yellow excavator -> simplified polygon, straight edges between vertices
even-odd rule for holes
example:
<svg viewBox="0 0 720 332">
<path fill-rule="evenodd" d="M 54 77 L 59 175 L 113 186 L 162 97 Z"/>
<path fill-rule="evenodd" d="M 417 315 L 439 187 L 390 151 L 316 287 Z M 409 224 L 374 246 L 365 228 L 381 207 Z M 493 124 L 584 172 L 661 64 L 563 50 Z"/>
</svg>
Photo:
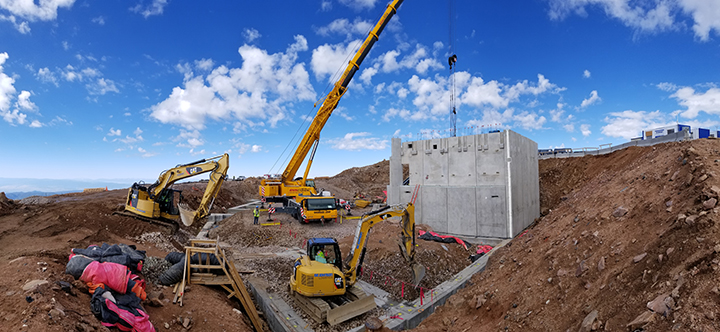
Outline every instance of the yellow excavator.
<svg viewBox="0 0 720 332">
<path fill-rule="evenodd" d="M 229 166 L 229 158 L 228 153 L 218 156 L 180 165 L 162 172 L 156 182 L 148 186 L 143 183 L 134 183 L 128 192 L 124 211 L 117 214 L 129 216 L 170 227 L 176 228 L 178 219 L 182 220 L 183 224 L 190 226 L 194 222 L 207 216 L 226 176 Z M 198 209 L 194 211 L 188 208 L 182 201 L 181 191 L 172 189 L 171 186 L 177 181 L 202 174 L 210 172 L 206 188 Z"/>
<path fill-rule="evenodd" d="M 306 254 L 295 260 L 289 286 L 290 292 L 306 313 L 318 322 L 327 321 L 331 326 L 376 308 L 374 296 L 365 294 L 361 289 L 354 287 L 365 256 L 367 243 L 370 231 L 376 224 L 393 217 L 400 217 L 402 229 L 398 245 L 404 258 L 413 271 L 413 284 L 418 285 L 425 275 L 425 267 L 415 261 L 415 233 L 414 206 L 410 202 L 406 205 L 388 206 L 365 215 L 359 221 L 350 254 L 343 261 L 337 241 L 332 238 L 310 238 L 307 243 Z"/>
<path fill-rule="evenodd" d="M 259 195 L 269 202 L 282 202 L 284 208 L 277 211 L 289 213 L 299 220 L 306 222 L 313 220 L 334 220 L 337 216 L 337 207 L 333 196 L 323 196 L 317 190 L 313 179 L 309 179 L 308 175 L 319 141 L 321 131 L 347 89 L 350 82 L 364 60 L 386 26 L 404 0 L 395 0 L 387 6 L 381 18 L 370 32 L 348 65 L 340 78 L 325 98 L 322 104 L 286 168 L 279 179 L 274 178 L 262 180 L 259 189 Z M 294 178 L 309 152 L 310 154 L 305 171 L 302 177 Z"/>
</svg>

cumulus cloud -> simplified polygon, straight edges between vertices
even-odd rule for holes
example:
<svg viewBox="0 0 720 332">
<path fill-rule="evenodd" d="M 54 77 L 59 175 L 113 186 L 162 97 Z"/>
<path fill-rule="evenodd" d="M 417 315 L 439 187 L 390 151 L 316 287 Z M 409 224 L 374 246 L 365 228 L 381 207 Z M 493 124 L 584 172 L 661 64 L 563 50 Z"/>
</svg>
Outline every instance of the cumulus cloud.
<svg viewBox="0 0 720 332">
<path fill-rule="evenodd" d="M 173 138 L 172 141 L 178 142 L 177 146 L 180 147 L 189 148 L 192 150 L 197 147 L 203 145 L 205 143 L 201 136 L 201 133 L 197 130 L 190 130 L 192 131 L 185 130 L 181 130 L 179 135 Z"/>
<path fill-rule="evenodd" d="M 15 16 L 10 16 L 0 15 L 0 21 L 6 21 L 11 23 L 16 30 L 22 34 L 29 34 L 31 30 L 28 21 L 18 21 Z"/>
<path fill-rule="evenodd" d="M 40 81 L 44 83 L 51 83 L 55 85 L 57 87 L 59 86 L 57 77 L 55 75 L 49 68 L 45 67 L 38 70 L 38 71 L 35 75 L 36 78 Z"/>
<path fill-rule="evenodd" d="M 617 19 L 625 25 L 639 32 L 654 33 L 678 28 L 685 25 L 684 18 L 688 16 L 692 18 L 692 26 L 696 37 L 703 41 L 708 41 L 711 31 L 720 34 L 720 2 L 716 1 L 696 0 L 665 0 L 645 1 L 623 0 L 549 0 L 549 17 L 554 20 L 561 20 L 572 14 L 576 14 L 583 17 L 588 16 L 588 8 L 597 7 L 603 10 L 607 16 Z"/>
<path fill-rule="evenodd" d="M 137 13 L 141 15 L 146 18 L 150 17 L 148 16 L 160 15 L 163 13 L 164 9 L 168 4 L 168 0 L 152 0 L 151 4 L 144 5 L 144 1 L 142 1 L 135 6 L 129 8 L 131 12 Z"/>
<path fill-rule="evenodd" d="M 116 129 L 112 128 L 109 131 L 108 136 L 120 136 L 121 134 L 121 129 L 114 130 Z"/>
<path fill-rule="evenodd" d="M 247 43 L 251 43 L 262 36 L 259 31 L 253 28 L 247 28 L 243 30 L 243 35 Z"/>
<path fill-rule="evenodd" d="M 675 98 L 678 102 L 678 104 L 687 108 L 683 110 L 677 110 L 674 114 L 679 113 L 682 117 L 692 119 L 696 118 L 701 111 L 711 115 L 716 115 L 720 114 L 720 89 L 714 87 L 710 88 L 704 92 L 697 92 L 694 88 L 688 87 L 680 87 L 670 97 Z"/>
<path fill-rule="evenodd" d="M 103 25 L 105 25 L 105 20 L 103 16 L 99 16 L 97 17 L 96 17 L 91 20 L 92 22 L 102 26 Z"/>
<path fill-rule="evenodd" d="M 340 3 L 356 10 L 370 9 L 374 8 L 375 4 L 378 0 L 339 0 Z"/>
<path fill-rule="evenodd" d="M 102 78 L 97 79 L 97 80 L 90 83 L 86 84 L 86 88 L 91 95 L 104 95 L 109 92 L 119 93 L 119 89 L 117 88 L 113 80 Z"/>
<path fill-rule="evenodd" d="M 601 100 L 596 90 L 592 90 L 594 91 L 591 91 L 591 96 L 588 98 L 583 100 L 580 107 L 585 108 L 589 106 L 600 102 Z"/>
<path fill-rule="evenodd" d="M 208 59 L 202 58 L 204 59 L 194 61 L 195 65 L 195 67 L 199 69 L 204 71 L 208 71 L 212 69 L 214 65 L 214 63 L 212 59 Z"/>
<path fill-rule="evenodd" d="M 175 87 L 166 99 L 150 108 L 151 117 L 163 123 L 177 124 L 188 130 L 194 131 L 205 129 L 205 120 L 235 119 L 241 122 L 266 121 L 273 126 L 288 115 L 287 105 L 297 101 L 315 101 L 315 93 L 309 81 L 309 75 L 302 63 L 297 63 L 298 52 L 307 51 L 307 40 L 299 34 L 285 52 L 270 54 L 266 51 L 247 44 L 240 47 L 238 51 L 243 61 L 241 68 L 229 68 L 223 65 L 216 68 L 206 76 L 195 76 L 191 73 L 186 73 L 182 87 Z"/>
<path fill-rule="evenodd" d="M 262 150 L 262 146 L 258 145 L 252 145 L 250 149 L 251 152 L 256 153 L 261 152 Z"/>
<path fill-rule="evenodd" d="M 334 44 L 336 45 L 325 44 L 318 47 L 312 51 L 311 68 L 317 80 L 321 80 L 326 77 L 328 78 L 328 82 L 332 82 L 334 76 L 339 70 L 339 68 L 344 68 L 347 64 L 350 55 L 354 53 L 356 48 L 362 44 L 362 41 L 358 40 L 354 40 L 346 44 Z"/>
<path fill-rule="evenodd" d="M 316 29 L 316 33 L 322 36 L 337 35 L 345 35 L 348 39 L 355 35 L 365 35 L 371 30 L 374 25 L 372 22 L 358 18 L 351 22 L 347 19 L 344 18 L 340 19 L 336 19 L 326 26 L 320 27 Z"/>
<path fill-rule="evenodd" d="M 584 78 L 590 78 L 591 76 L 591 72 L 588 70 L 584 70 L 583 75 Z"/>
<path fill-rule="evenodd" d="M 31 95 L 31 92 L 22 90 L 16 97 L 15 79 L 5 74 L 3 65 L 9 57 L 7 53 L 0 53 L 0 116 L 5 121 L 14 126 L 17 124 L 22 125 L 27 123 L 27 114 L 23 113 L 23 111 L 37 112 L 37 107 L 29 99 Z M 11 102 L 17 98 L 15 103 Z"/>
<path fill-rule="evenodd" d="M 21 33 L 26 34 L 30 32 L 29 22 L 42 21 L 54 21 L 57 17 L 58 8 L 69 8 L 74 4 L 75 0 L 60 0 L 22 1 L 2 0 L 0 3 L 0 8 L 9 12 L 10 16 L 0 15 L 0 21 L 8 21 Z M 18 19 L 27 20 L 22 22 Z"/>
<path fill-rule="evenodd" d="M 354 133 L 348 133 L 341 138 L 334 138 L 327 140 L 333 149 L 354 151 L 363 150 L 383 150 L 387 148 L 388 144 L 388 140 L 384 140 L 374 137 L 370 137 L 372 133 L 366 132 L 356 132 Z"/>
<path fill-rule="evenodd" d="M 608 124 L 602 127 L 601 132 L 606 136 L 623 138 L 627 140 L 639 136 L 640 132 L 645 129 L 664 126 L 670 124 L 664 120 L 664 115 L 659 111 L 650 112 L 626 110 L 622 112 L 612 112 L 603 120 Z"/>
<path fill-rule="evenodd" d="M 661 90 L 668 92 L 677 90 L 679 88 L 675 84 L 667 82 L 663 82 L 656 85 Z"/>
<path fill-rule="evenodd" d="M 588 124 L 581 124 L 580 126 L 580 130 L 583 136 L 585 137 L 589 136 L 592 132 L 590 130 L 590 125 Z"/>
<path fill-rule="evenodd" d="M 517 125 L 524 129 L 529 130 L 533 130 L 542 129 L 542 127 L 546 121 L 545 117 L 533 112 L 524 111 L 512 117 Z"/>
<path fill-rule="evenodd" d="M 322 1 L 321 2 L 321 11 L 326 12 L 332 9 L 332 2 L 329 0 L 324 0 Z"/>
</svg>

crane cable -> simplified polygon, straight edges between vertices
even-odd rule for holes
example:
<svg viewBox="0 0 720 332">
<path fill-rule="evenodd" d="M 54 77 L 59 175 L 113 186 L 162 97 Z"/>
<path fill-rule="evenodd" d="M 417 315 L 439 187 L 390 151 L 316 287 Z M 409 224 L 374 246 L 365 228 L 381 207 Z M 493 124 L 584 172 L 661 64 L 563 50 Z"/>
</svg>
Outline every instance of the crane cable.
<svg viewBox="0 0 720 332">
<path fill-rule="evenodd" d="M 449 68 L 450 74 L 449 72 L 451 83 L 451 92 L 450 97 L 452 110 L 451 117 L 452 133 L 452 137 L 456 137 L 456 124 L 457 116 L 455 102 L 455 69 L 456 65 L 457 57 L 454 51 L 453 34 L 454 36 L 453 26 L 453 22 L 454 0 L 448 0 L 449 28 L 448 30 L 449 34 L 449 39 L 448 50 L 451 55 L 448 59 Z"/>
</svg>

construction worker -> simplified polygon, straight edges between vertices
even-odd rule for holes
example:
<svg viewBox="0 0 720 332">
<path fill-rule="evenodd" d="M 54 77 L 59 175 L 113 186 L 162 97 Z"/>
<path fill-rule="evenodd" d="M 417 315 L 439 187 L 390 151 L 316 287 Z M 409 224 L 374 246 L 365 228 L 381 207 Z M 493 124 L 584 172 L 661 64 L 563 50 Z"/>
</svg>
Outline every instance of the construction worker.
<svg viewBox="0 0 720 332">
<path fill-rule="evenodd" d="M 253 214 L 254 220 L 253 224 L 258 224 L 259 217 L 260 215 L 259 210 L 259 206 L 256 206 L 254 210 L 253 209 Z"/>
<path fill-rule="evenodd" d="M 320 250 L 319 250 L 316 256 L 316 261 L 322 263 L 327 263 L 327 261 L 325 257 L 325 255 L 322 249 Z"/>
</svg>

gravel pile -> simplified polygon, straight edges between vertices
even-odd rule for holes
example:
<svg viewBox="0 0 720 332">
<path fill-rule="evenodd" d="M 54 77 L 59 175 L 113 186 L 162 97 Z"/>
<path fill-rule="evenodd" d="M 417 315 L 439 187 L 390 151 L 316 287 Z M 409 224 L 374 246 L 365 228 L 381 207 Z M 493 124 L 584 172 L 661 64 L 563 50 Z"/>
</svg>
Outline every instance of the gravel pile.
<svg viewBox="0 0 720 332">
<path fill-rule="evenodd" d="M 142 273 L 145 278 L 147 283 L 153 285 L 159 285 L 158 276 L 162 274 L 169 269 L 172 264 L 168 262 L 163 258 L 152 256 L 148 256 L 145 261 L 142 271 Z"/>
</svg>

